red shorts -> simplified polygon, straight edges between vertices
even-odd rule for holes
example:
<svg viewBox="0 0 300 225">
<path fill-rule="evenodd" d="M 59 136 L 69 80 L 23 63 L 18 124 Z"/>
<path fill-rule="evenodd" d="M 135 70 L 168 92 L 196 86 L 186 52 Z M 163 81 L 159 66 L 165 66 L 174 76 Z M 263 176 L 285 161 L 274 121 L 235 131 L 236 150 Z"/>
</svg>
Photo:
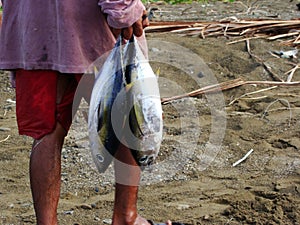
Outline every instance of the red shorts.
<svg viewBox="0 0 300 225">
<path fill-rule="evenodd" d="M 33 137 L 35 139 L 39 139 L 52 132 L 55 128 L 58 121 L 67 132 L 69 130 L 72 120 L 72 108 L 74 96 L 79 82 L 82 76 L 81 74 L 62 74 L 56 71 L 38 70 L 26 71 L 28 70 L 17 70 L 16 75 L 16 110 L 18 127 L 20 135 L 25 135 Z M 58 88 L 58 83 L 59 83 L 62 88 Z M 63 75 L 63 82 L 60 81 Z"/>
</svg>

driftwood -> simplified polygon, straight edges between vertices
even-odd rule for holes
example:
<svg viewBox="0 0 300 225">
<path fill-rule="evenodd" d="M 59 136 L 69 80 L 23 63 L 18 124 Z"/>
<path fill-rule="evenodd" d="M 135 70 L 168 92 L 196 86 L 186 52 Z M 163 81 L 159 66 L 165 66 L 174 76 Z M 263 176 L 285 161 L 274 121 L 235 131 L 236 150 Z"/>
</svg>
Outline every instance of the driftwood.
<svg viewBox="0 0 300 225">
<path fill-rule="evenodd" d="M 233 18 L 226 19 L 219 21 L 192 21 L 184 22 L 180 21 L 162 22 L 151 22 L 150 26 L 146 28 L 146 32 L 150 33 L 153 32 L 170 32 L 177 33 L 181 35 L 192 36 L 197 36 L 202 38 L 222 36 L 231 37 L 242 37 L 238 40 L 234 40 L 228 43 L 229 44 L 236 43 L 242 41 L 246 41 L 246 45 L 249 55 L 264 67 L 266 71 L 270 74 L 274 81 L 245 81 L 239 78 L 234 80 L 207 86 L 191 92 L 176 96 L 161 99 L 162 103 L 164 104 L 174 100 L 181 99 L 187 97 L 191 97 L 203 94 L 212 93 L 234 88 L 239 86 L 252 84 L 253 85 L 278 86 L 300 86 L 300 81 L 295 82 L 291 82 L 294 72 L 300 68 L 300 64 L 293 64 L 294 68 L 287 72 L 288 76 L 287 81 L 285 81 L 272 71 L 271 67 L 266 64 L 262 59 L 252 53 L 250 46 L 249 39 L 264 38 L 268 40 L 285 39 L 281 44 L 295 47 L 300 44 L 300 19 L 288 20 L 240 20 Z"/>
<path fill-rule="evenodd" d="M 191 92 L 171 97 L 166 97 L 161 99 L 162 104 L 165 104 L 170 102 L 176 100 L 188 97 L 194 97 L 202 94 L 206 94 L 219 92 L 225 90 L 231 89 L 239 86 L 246 85 L 253 85 L 274 86 L 300 86 L 300 81 L 292 82 L 269 81 L 245 81 L 240 78 L 233 80 L 224 82 L 219 84 L 211 85 L 207 86 Z"/>
<path fill-rule="evenodd" d="M 173 32 L 178 33 L 182 35 L 193 36 L 198 36 L 202 38 L 211 37 L 221 36 L 232 37 L 237 37 L 250 38 L 266 38 L 270 40 L 285 38 L 290 38 L 282 42 L 283 45 L 295 46 L 300 44 L 300 19 L 288 20 L 239 20 L 235 19 L 234 21 L 230 20 L 214 21 L 210 22 L 206 21 L 180 22 L 182 21 L 166 22 L 152 22 L 148 28 L 146 28 L 146 32 Z"/>
</svg>

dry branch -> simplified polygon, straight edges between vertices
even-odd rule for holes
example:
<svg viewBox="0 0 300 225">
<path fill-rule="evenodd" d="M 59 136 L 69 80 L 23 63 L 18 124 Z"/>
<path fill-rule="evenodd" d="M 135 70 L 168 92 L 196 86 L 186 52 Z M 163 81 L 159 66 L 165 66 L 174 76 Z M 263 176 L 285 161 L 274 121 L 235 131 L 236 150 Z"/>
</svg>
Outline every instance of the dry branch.
<svg viewBox="0 0 300 225">
<path fill-rule="evenodd" d="M 271 67 L 266 64 L 262 59 L 252 53 L 250 47 L 250 43 L 248 39 L 246 41 L 247 52 L 248 50 L 249 55 L 261 64 L 264 68 L 272 77 L 275 81 L 279 81 L 283 82 L 283 80 L 276 74 L 272 71 Z"/>
<path fill-rule="evenodd" d="M 3 142 L 7 141 L 9 139 L 10 135 L 8 135 L 5 139 L 1 140 L 0 139 L 0 143 Z"/>
<path fill-rule="evenodd" d="M 247 152 L 245 156 L 236 162 L 235 163 L 234 162 L 232 166 L 235 167 L 236 166 L 247 159 L 247 158 L 253 151 L 253 149 L 251 149 L 251 150 Z"/>
<path fill-rule="evenodd" d="M 220 84 L 210 85 L 191 92 L 176 96 L 161 99 L 162 103 L 167 103 L 173 100 L 179 99 L 187 97 L 191 97 L 203 94 L 216 92 L 225 90 L 248 84 L 257 85 L 280 86 L 300 86 L 300 81 L 296 82 L 291 82 L 292 77 L 296 70 L 299 69 L 298 65 L 286 73 L 289 73 L 288 82 L 286 82 L 273 72 L 270 66 L 269 66 L 260 58 L 251 52 L 249 40 L 256 38 L 266 38 L 269 40 L 273 40 L 282 38 L 289 39 L 282 42 L 283 45 L 296 46 L 300 43 L 300 19 L 288 20 L 241 20 L 229 18 L 218 21 L 202 21 L 184 22 L 180 21 L 164 22 L 152 22 L 148 28 L 145 31 L 149 33 L 154 32 L 174 32 L 182 35 L 193 36 L 198 36 L 202 38 L 209 37 L 225 36 L 228 37 L 242 37 L 242 39 L 233 41 L 228 44 L 230 44 L 242 41 L 246 41 L 247 46 L 247 50 L 250 56 L 260 63 L 264 68 L 272 77 L 275 81 L 244 81 L 241 79 L 225 82 Z"/>
<path fill-rule="evenodd" d="M 166 97 L 161 99 L 162 104 L 165 104 L 171 102 L 171 101 L 180 99 L 188 97 L 194 97 L 202 94 L 215 93 L 225 90 L 231 89 L 237 87 L 244 85 L 252 85 L 273 86 L 300 86 L 300 81 L 294 82 L 289 82 L 269 81 L 245 81 L 239 78 L 234 80 L 224 82 L 219 84 L 210 85 L 185 94 L 175 96 L 171 97 Z"/>
<path fill-rule="evenodd" d="M 230 89 L 235 87 L 243 85 L 244 81 L 242 79 L 238 78 L 238 79 L 228 81 L 218 84 L 210 85 L 199 89 L 188 93 L 171 97 L 162 98 L 161 101 L 164 104 L 171 101 L 188 97 L 192 97 L 197 96 L 203 94 L 217 92 L 224 90 Z"/>
<path fill-rule="evenodd" d="M 229 103 L 228 106 L 232 105 L 232 104 L 238 100 L 243 99 L 245 99 L 245 97 L 251 95 L 259 93 L 266 91 L 272 90 L 273 89 L 278 87 L 276 86 L 272 86 L 264 89 L 262 89 L 255 91 L 247 93 L 244 94 L 237 98 L 236 98 Z M 254 98 L 250 98 L 253 99 L 264 98 L 267 96 L 260 96 L 262 97 Z"/>
<path fill-rule="evenodd" d="M 292 80 L 293 76 L 297 69 L 298 70 L 300 68 L 300 64 L 297 64 L 294 68 L 286 72 L 285 74 L 288 74 L 287 81 L 288 82 L 290 82 Z"/>
<path fill-rule="evenodd" d="M 271 40 L 282 38 L 292 38 L 292 39 L 285 41 L 284 44 L 294 46 L 300 43 L 300 19 L 295 19 L 293 20 L 234 20 L 236 21 L 228 20 L 215 21 L 209 22 L 205 21 L 183 22 L 179 21 L 167 22 L 152 22 L 148 28 L 146 28 L 146 32 L 174 32 L 186 35 L 198 36 L 203 38 L 210 36 L 245 36 L 247 37 L 264 36 Z"/>
</svg>

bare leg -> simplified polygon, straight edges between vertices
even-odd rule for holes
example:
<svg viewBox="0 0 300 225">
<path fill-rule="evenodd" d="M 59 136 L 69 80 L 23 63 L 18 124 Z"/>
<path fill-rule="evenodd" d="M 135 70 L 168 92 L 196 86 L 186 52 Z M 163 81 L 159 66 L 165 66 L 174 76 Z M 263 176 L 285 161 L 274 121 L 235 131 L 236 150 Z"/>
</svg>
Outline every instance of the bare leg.
<svg viewBox="0 0 300 225">
<path fill-rule="evenodd" d="M 137 224 L 136 219 L 141 220 L 139 224 L 149 224 L 137 215 L 137 203 L 138 187 L 140 179 L 140 169 L 137 165 L 129 149 L 121 145 L 116 154 L 115 168 L 116 184 L 115 198 L 113 220 L 113 225 L 130 225 Z"/>
<path fill-rule="evenodd" d="M 60 192 L 61 166 L 61 151 L 64 139 L 66 132 L 58 122 L 55 129 L 52 133 L 45 136 L 39 141 L 34 142 L 30 159 L 30 175 L 31 187 L 34 204 L 34 208 L 36 213 L 37 223 L 39 225 L 57 225 L 57 212 L 56 212 L 58 204 Z"/>
<path fill-rule="evenodd" d="M 137 209 L 138 187 L 140 179 L 141 171 L 134 159 L 129 149 L 121 145 L 116 154 L 115 168 L 116 184 L 115 198 L 113 218 L 113 225 L 149 225 L 147 220 L 138 215 Z M 165 224 L 171 225 L 170 220 Z"/>
</svg>

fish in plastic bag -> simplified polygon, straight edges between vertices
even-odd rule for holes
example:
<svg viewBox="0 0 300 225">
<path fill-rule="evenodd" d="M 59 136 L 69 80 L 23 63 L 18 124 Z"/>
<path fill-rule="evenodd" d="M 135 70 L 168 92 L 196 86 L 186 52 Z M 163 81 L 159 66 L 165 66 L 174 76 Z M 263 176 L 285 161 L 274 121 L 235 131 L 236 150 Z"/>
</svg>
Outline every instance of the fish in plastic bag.
<svg viewBox="0 0 300 225">
<path fill-rule="evenodd" d="M 153 163 L 158 154 L 162 139 L 162 111 L 158 84 L 157 78 L 149 64 L 148 60 L 146 60 L 135 38 L 134 37 L 123 46 L 121 44 L 123 38 L 119 37 L 114 48 L 106 60 L 102 68 L 97 75 L 92 92 L 89 110 L 89 117 L 88 121 L 90 146 L 93 159 L 99 172 L 104 172 L 110 164 L 118 148 L 121 143 L 131 149 L 133 155 L 138 165 L 143 168 Z"/>
</svg>

